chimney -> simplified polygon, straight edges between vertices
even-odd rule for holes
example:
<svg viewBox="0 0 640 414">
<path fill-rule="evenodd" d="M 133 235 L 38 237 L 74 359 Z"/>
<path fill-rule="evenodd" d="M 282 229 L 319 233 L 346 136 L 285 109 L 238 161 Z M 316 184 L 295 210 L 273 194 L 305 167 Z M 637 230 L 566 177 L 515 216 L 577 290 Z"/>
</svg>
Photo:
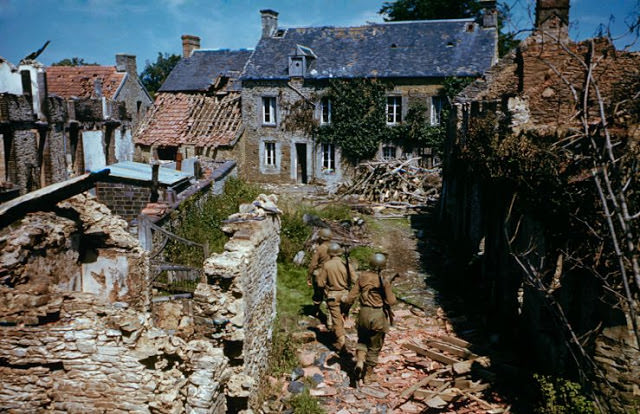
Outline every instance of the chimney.
<svg viewBox="0 0 640 414">
<path fill-rule="evenodd" d="M 116 67 L 117 71 L 122 72 L 126 72 L 132 76 L 137 76 L 137 69 L 136 56 L 128 54 L 116 54 Z"/>
<path fill-rule="evenodd" d="M 278 27 L 278 12 L 269 9 L 265 9 L 260 11 L 261 15 L 262 27 L 262 38 L 270 37 L 274 36 L 277 31 Z"/>
<path fill-rule="evenodd" d="M 181 38 L 182 39 L 183 53 L 183 58 L 187 58 L 191 56 L 192 52 L 197 49 L 200 49 L 200 38 L 197 36 L 184 34 Z"/>
<path fill-rule="evenodd" d="M 496 0 L 480 0 L 479 3 L 482 10 L 482 27 L 487 28 L 497 28 L 498 18 L 498 13 L 496 7 Z"/>
<path fill-rule="evenodd" d="M 537 0 L 536 5 L 536 30 L 550 33 L 559 37 L 557 38 L 568 38 L 569 14 L 570 0 Z"/>
</svg>

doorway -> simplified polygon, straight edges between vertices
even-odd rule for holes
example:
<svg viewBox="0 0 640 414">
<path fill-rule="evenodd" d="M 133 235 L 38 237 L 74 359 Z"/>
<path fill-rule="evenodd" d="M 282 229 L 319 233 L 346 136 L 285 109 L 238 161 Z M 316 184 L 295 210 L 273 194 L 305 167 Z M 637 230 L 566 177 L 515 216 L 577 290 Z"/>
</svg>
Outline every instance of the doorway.
<svg viewBox="0 0 640 414">
<path fill-rule="evenodd" d="M 295 143 L 296 151 L 296 157 L 297 161 L 296 170 L 296 181 L 303 184 L 308 184 L 307 165 L 307 145 L 304 143 Z"/>
</svg>

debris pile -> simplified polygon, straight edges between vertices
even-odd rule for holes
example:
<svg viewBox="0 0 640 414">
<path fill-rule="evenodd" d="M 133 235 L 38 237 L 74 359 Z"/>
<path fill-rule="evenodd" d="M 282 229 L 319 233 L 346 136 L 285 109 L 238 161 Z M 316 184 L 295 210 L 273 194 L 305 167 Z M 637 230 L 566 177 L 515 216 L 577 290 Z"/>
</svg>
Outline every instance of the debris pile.
<svg viewBox="0 0 640 414">
<path fill-rule="evenodd" d="M 338 190 L 338 194 L 343 196 L 352 195 L 358 195 L 359 199 L 379 203 L 401 205 L 408 207 L 418 207 L 436 201 L 441 185 L 440 169 L 426 169 L 416 166 L 419 157 L 406 160 L 373 161 L 361 163 L 356 167 L 352 183 L 343 184 Z"/>
</svg>

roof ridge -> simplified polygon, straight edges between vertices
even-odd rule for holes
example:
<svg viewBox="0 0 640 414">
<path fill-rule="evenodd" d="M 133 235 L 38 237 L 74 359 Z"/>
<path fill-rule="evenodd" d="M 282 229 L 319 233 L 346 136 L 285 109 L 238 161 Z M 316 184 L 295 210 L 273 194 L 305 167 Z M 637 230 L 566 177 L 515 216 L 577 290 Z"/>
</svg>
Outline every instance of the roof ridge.
<svg viewBox="0 0 640 414">
<path fill-rule="evenodd" d="M 278 29 L 287 30 L 310 29 L 341 29 L 364 28 L 375 26 L 391 25 L 412 24 L 420 23 L 420 24 L 443 23 L 470 22 L 475 22 L 476 18 L 470 17 L 471 18 L 448 19 L 436 19 L 414 20 L 383 22 L 369 22 L 365 24 L 352 26 L 334 26 L 330 25 L 314 26 L 282 27 Z"/>
</svg>

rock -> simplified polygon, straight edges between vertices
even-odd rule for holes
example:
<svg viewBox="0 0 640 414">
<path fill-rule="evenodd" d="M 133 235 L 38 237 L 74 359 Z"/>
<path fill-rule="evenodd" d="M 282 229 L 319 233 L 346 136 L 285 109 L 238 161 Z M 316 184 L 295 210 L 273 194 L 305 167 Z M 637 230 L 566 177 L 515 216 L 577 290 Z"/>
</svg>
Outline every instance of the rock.
<svg viewBox="0 0 640 414">
<path fill-rule="evenodd" d="M 302 343 L 308 343 L 316 341 L 316 336 L 314 332 L 313 331 L 305 330 L 306 331 L 295 332 L 291 335 L 293 340 Z"/>
<path fill-rule="evenodd" d="M 324 378 L 322 374 L 317 374 L 317 373 L 313 375 L 312 375 L 311 379 L 316 385 L 321 384 L 324 380 Z"/>
<path fill-rule="evenodd" d="M 298 367 L 296 367 L 292 372 L 291 377 L 293 381 L 297 380 L 299 378 L 304 376 L 304 372 L 302 368 Z"/>
<path fill-rule="evenodd" d="M 303 383 L 299 381 L 292 381 L 287 388 L 287 390 L 293 394 L 298 394 L 303 392 L 305 387 Z"/>
<path fill-rule="evenodd" d="M 293 261 L 294 263 L 300 266 L 303 265 L 305 256 L 305 252 L 304 251 L 300 251 L 294 256 Z"/>
<path fill-rule="evenodd" d="M 310 392 L 309 392 L 311 396 L 332 396 L 337 394 L 337 392 L 335 388 L 331 387 L 322 387 L 324 388 L 319 388 L 311 389 Z"/>
<path fill-rule="evenodd" d="M 323 375 L 322 372 L 319 367 L 313 366 L 309 366 L 311 367 L 307 367 L 303 368 L 304 376 L 307 377 L 312 377 L 317 374 L 321 375 L 322 376 Z"/>
<path fill-rule="evenodd" d="M 255 387 L 255 380 L 251 377 L 245 374 L 236 374 L 231 376 L 226 386 L 227 390 L 226 394 L 231 397 L 238 397 L 245 398 L 249 397 L 251 393 Z"/>
<path fill-rule="evenodd" d="M 303 351 L 298 354 L 298 358 L 300 363 L 302 367 L 306 367 L 314 364 L 315 358 L 315 353 L 308 351 Z"/>
<path fill-rule="evenodd" d="M 327 358 L 330 353 L 326 352 L 322 352 L 316 359 L 315 358 L 314 365 L 319 366 L 324 366 L 325 362 L 326 362 Z"/>
<path fill-rule="evenodd" d="M 380 388 L 374 388 L 370 386 L 364 386 L 360 388 L 360 392 L 364 394 L 372 397 L 378 399 L 384 399 L 388 396 L 389 392 Z"/>
</svg>

